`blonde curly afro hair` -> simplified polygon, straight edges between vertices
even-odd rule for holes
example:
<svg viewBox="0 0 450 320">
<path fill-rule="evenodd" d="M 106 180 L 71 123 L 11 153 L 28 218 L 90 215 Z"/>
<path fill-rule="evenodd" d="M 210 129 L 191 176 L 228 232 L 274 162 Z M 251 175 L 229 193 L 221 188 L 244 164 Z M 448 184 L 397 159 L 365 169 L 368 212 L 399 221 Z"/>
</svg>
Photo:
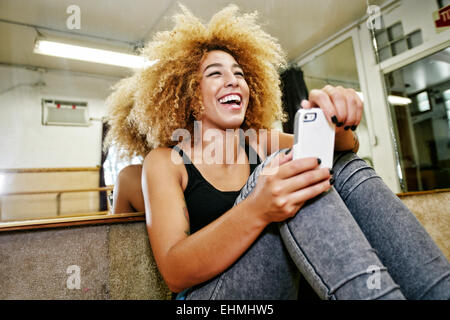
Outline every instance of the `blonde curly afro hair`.
<svg viewBox="0 0 450 320">
<path fill-rule="evenodd" d="M 201 75 L 198 68 L 203 57 L 208 51 L 219 49 L 230 53 L 243 69 L 250 92 L 250 99 L 242 129 L 270 129 L 276 120 L 286 121 L 282 109 L 279 71 L 286 66 L 285 55 L 277 41 L 263 30 L 256 22 L 257 12 L 240 15 L 238 7 L 234 5 L 228 6 L 214 15 L 206 26 L 188 10 L 180 4 L 182 12 L 173 17 L 175 24 L 174 30 L 157 33 L 141 53 L 150 60 L 157 60 L 156 64 L 138 72 L 132 76 L 122 80 L 114 87 L 114 91 L 107 100 L 108 107 L 107 120 L 110 127 L 106 139 L 105 148 L 114 143 L 125 157 L 144 156 L 152 149 L 161 146 L 166 148 L 179 142 L 172 140 L 172 133 L 179 128 L 187 129 L 193 137 L 194 120 L 198 119 L 204 109 L 200 92 L 200 83 Z"/>
</svg>

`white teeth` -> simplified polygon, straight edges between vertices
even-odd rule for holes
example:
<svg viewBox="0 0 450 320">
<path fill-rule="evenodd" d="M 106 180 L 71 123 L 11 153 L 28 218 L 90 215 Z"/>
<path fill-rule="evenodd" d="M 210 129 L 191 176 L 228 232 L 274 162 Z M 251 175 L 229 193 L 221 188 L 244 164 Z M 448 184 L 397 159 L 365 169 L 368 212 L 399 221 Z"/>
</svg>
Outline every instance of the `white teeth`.
<svg viewBox="0 0 450 320">
<path fill-rule="evenodd" d="M 221 99 L 219 99 L 220 104 L 221 103 L 225 103 L 229 101 L 232 101 L 233 100 L 238 102 L 239 104 L 241 101 L 241 100 L 240 96 L 236 95 L 229 95 Z"/>
</svg>

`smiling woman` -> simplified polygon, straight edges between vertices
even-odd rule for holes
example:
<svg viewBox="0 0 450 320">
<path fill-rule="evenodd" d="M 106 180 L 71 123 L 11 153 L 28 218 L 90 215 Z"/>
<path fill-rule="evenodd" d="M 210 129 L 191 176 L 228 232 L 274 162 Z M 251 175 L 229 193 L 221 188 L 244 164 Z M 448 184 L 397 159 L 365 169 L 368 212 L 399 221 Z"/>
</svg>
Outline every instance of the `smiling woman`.
<svg viewBox="0 0 450 320">
<path fill-rule="evenodd" d="M 369 5 L 378 5 L 387 29 L 374 35 L 391 34 L 387 48 L 400 48 L 405 40 L 417 41 L 422 36 L 422 44 L 382 62 L 383 74 L 393 71 L 403 57 L 409 59 L 425 47 L 433 52 L 448 41 L 448 32 L 434 31 L 432 17 L 437 1 L 355 0 L 343 7 L 342 1 L 324 0 L 325 4 L 307 0 L 236 1 L 246 14 L 233 5 L 214 14 L 224 1 L 189 0 L 196 16 L 171 0 L 156 1 L 138 0 L 127 6 L 124 1 L 81 1 L 75 6 L 63 2 L 2 0 L 0 4 L 0 32 L 4 45 L 0 47 L 0 232 L 0 251 L 5 259 L 0 260 L 0 298 L 50 298 L 137 299 L 153 297 L 157 287 L 165 289 L 157 297 L 165 299 L 168 288 L 181 299 L 303 299 L 299 278 L 306 280 L 321 299 L 448 299 L 449 263 L 411 213 L 393 193 L 397 184 L 395 154 L 390 148 L 389 127 L 377 62 L 373 60 Z M 321 108 L 335 135 L 335 157 L 332 167 L 324 167 L 323 158 L 292 159 L 293 136 L 274 129 L 286 120 L 281 101 L 280 74 L 287 66 L 297 67 L 297 62 L 306 74 L 324 82 L 320 86 L 308 87 L 310 94 L 295 102 L 293 107 Z M 447 249 L 446 219 L 441 219 L 446 192 L 441 192 L 435 206 L 416 205 L 422 195 L 411 195 L 410 207 L 421 211 L 423 220 L 440 226 L 437 239 Z M 311 65 L 309 70 L 300 63 L 311 60 L 346 38 L 350 44 L 345 54 L 330 53 L 334 61 L 323 68 Z M 92 49 L 82 60 L 66 53 L 41 54 L 47 41 L 69 45 L 69 51 Z M 65 286 L 67 266 L 80 266 L 82 288 L 77 292 Z M 418 95 L 421 118 L 437 110 L 434 95 L 430 90 L 428 107 Z M 330 72 L 334 71 L 334 79 L 347 80 L 348 62 L 355 64 L 351 76 L 361 87 L 346 88 L 350 82 L 330 82 Z M 134 60 L 157 62 L 150 66 L 124 64 L 124 52 Z M 118 151 L 102 154 L 105 120 L 110 126 L 105 145 Z M 104 187 L 102 170 L 110 173 L 125 168 Z M 102 206 L 101 196 L 110 192 L 113 207 Z M 356 151 L 373 159 L 374 170 L 356 155 Z M 165 17 L 175 12 L 173 29 L 169 29 Z M 400 19 L 407 36 L 396 39 Z M 379 275 L 379 291 L 367 284 Z M 397 115 L 408 116 L 406 106 L 398 106 Z M 111 52 L 120 54 L 113 64 L 107 59 Z M 258 25 L 256 9 L 264 18 L 264 26 Z M 369 139 L 360 133 L 367 125 L 371 131 Z M 314 135 L 305 143 L 317 144 Z M 73 114 L 83 114 L 82 122 Z M 47 120 L 47 115 L 60 117 Z"/>
<path fill-rule="evenodd" d="M 229 6 L 214 15 L 208 24 L 204 25 L 185 8 L 175 17 L 175 29 L 157 34 L 144 50 L 144 54 L 159 61 L 153 68 L 145 69 L 122 81 L 109 101 L 111 110 L 109 139 L 117 141 L 119 146 L 134 153 L 144 140 L 151 151 L 144 158 L 141 179 L 132 179 L 123 185 L 126 191 L 141 185 L 148 235 L 158 268 L 168 287 L 181 299 L 296 299 L 300 272 L 322 299 L 418 299 L 450 297 L 450 266 L 442 253 L 413 215 L 397 198 L 369 166 L 351 151 L 357 151 L 358 142 L 353 132 L 361 120 L 364 106 L 355 90 L 330 86 L 313 90 L 301 106 L 306 109 L 320 108 L 331 125 L 335 138 L 333 167 L 323 167 L 321 159 L 315 157 L 292 159 L 293 136 L 270 129 L 275 119 L 285 120 L 281 105 L 279 69 L 286 66 L 282 49 L 256 22 L 256 15 L 241 15 L 237 6 Z M 369 284 L 373 270 L 377 273 L 380 291 L 373 291 Z M 247 132 L 266 129 L 267 135 L 251 139 Z M 189 133 L 181 139 L 173 133 L 183 128 Z M 208 152 L 213 149 L 214 161 L 210 161 Z M 410 271 L 416 275 L 414 282 L 409 278 Z M 256 163 L 251 161 L 251 154 L 256 154 Z"/>
</svg>

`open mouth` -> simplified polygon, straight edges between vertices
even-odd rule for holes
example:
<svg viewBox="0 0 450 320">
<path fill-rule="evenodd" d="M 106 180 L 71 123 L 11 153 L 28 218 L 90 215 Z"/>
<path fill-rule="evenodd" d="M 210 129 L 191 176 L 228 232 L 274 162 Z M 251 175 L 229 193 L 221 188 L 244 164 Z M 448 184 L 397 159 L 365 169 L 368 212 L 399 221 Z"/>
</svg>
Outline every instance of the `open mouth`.
<svg viewBox="0 0 450 320">
<path fill-rule="evenodd" d="M 218 98 L 219 103 L 230 109 L 235 110 L 240 109 L 241 107 L 242 99 L 240 95 L 238 94 L 229 94 L 225 96 L 219 99 Z"/>
</svg>

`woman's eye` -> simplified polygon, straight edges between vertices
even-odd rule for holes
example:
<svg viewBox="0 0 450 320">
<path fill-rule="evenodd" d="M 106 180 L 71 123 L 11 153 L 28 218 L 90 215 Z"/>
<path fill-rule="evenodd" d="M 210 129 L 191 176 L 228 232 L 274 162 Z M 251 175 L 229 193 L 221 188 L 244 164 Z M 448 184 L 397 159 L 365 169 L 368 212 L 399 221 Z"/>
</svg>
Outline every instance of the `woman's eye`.
<svg viewBox="0 0 450 320">
<path fill-rule="evenodd" d="M 220 72 L 216 71 L 211 73 L 207 76 L 209 77 L 215 75 L 220 75 Z"/>
<path fill-rule="evenodd" d="M 243 72 L 236 72 L 235 75 L 238 75 L 244 77 L 244 76 Z"/>
</svg>

